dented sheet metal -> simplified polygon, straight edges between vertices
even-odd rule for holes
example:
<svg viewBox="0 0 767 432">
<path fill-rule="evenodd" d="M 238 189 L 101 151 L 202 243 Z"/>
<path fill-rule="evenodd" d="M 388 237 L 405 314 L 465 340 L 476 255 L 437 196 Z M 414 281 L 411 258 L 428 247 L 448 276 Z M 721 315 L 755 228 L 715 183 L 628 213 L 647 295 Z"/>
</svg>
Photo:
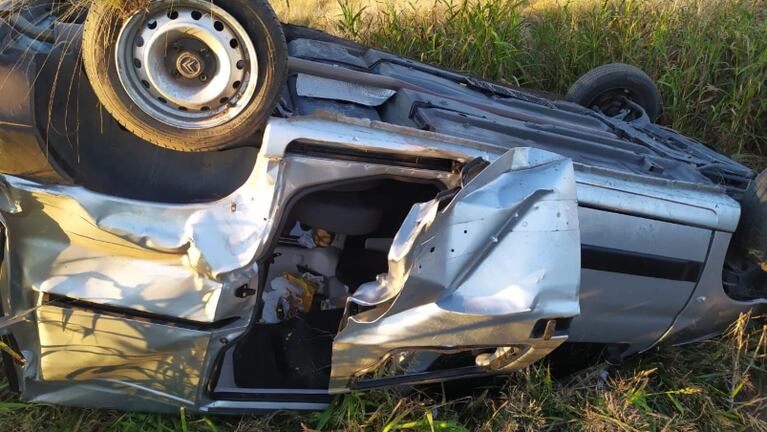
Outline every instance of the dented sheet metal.
<svg viewBox="0 0 767 432">
<path fill-rule="evenodd" d="M 391 147 L 431 153 L 439 152 L 436 141 L 413 137 L 393 143 L 394 133 L 332 122 L 323 132 L 312 128 L 316 119 L 272 120 L 259 157 L 248 180 L 232 194 L 217 201 L 181 205 L 131 200 L 97 193 L 78 186 L 42 184 L 11 176 L 0 176 L 0 222 L 8 228 L 0 281 L 0 299 L 5 316 L 0 331 L 14 335 L 27 364 L 17 367 L 24 400 L 86 406 L 107 406 L 131 410 L 174 411 L 178 405 L 190 405 L 201 411 L 208 404 L 203 387 L 211 379 L 212 365 L 227 340 L 234 340 L 246 330 L 258 296 L 240 298 L 234 294 L 244 283 L 257 287 L 257 260 L 268 250 L 289 200 L 302 189 L 337 181 L 387 176 L 442 183 L 447 189 L 459 183 L 458 173 L 286 155 L 287 144 L 298 139 L 335 131 L 337 139 L 352 140 L 364 135 L 373 141 L 389 142 Z M 237 317 L 236 321 L 217 330 L 220 320 Z M 68 299 L 77 300 L 87 308 L 67 307 Z M 100 305 L 117 308 L 117 314 L 106 314 Z M 151 319 L 137 319 L 138 312 L 150 313 Z"/>
<path fill-rule="evenodd" d="M 509 367 L 522 367 L 540 358 L 564 341 L 564 337 L 534 337 L 533 326 L 540 320 L 573 317 L 579 313 L 580 241 L 574 171 L 571 161 L 541 150 L 520 148 L 511 150 L 480 173 L 442 209 L 439 199 L 414 206 L 396 237 L 389 255 L 389 272 L 359 289 L 349 300 L 350 304 L 377 307 L 350 317 L 334 342 L 331 382 L 331 391 L 344 391 L 351 378 L 369 372 L 396 350 L 438 350 L 459 347 L 522 347 L 521 353 Z"/>
<path fill-rule="evenodd" d="M 221 297 L 222 292 L 250 282 L 258 272 L 252 264 L 267 226 L 268 206 L 259 206 L 265 195 L 268 204 L 272 195 L 269 187 L 261 187 L 256 177 L 228 199 L 208 204 L 172 205 L 134 201 L 95 193 L 80 187 L 43 185 L 7 176 L 2 188 L 7 201 L 1 210 L 6 213 L 11 258 L 17 267 L 11 269 L 15 283 L 38 292 L 200 322 L 211 322 L 233 315 L 233 307 L 243 305 Z"/>
<path fill-rule="evenodd" d="M 336 80 L 307 74 L 300 73 L 297 75 L 296 90 L 299 96 L 342 101 L 356 103 L 362 105 L 374 107 L 382 105 L 394 95 L 396 94 L 396 90 L 368 86 L 356 83 Z"/>
<path fill-rule="evenodd" d="M 352 381 L 398 350 L 425 353 L 489 347 L 496 354 L 477 358 L 478 367 L 507 370 L 521 367 L 541 358 L 563 342 L 566 329 L 545 326 L 546 331 L 533 331 L 552 319 L 573 317 L 579 313 L 580 239 L 577 203 L 671 221 L 684 218 L 704 227 L 727 229 L 738 223 L 739 206 L 721 191 L 580 166 L 561 156 L 541 150 L 520 147 L 515 149 L 383 123 L 328 115 L 270 120 L 258 158 L 249 179 L 234 193 L 217 201 L 179 205 L 137 201 L 95 193 L 81 187 L 37 183 L 11 176 L 0 176 L 0 220 L 9 230 L 0 277 L 0 299 L 7 321 L 0 324 L 13 334 L 28 364 L 18 367 L 24 400 L 129 409 L 173 411 L 178 405 L 191 405 L 194 410 L 246 406 L 241 402 L 209 400 L 206 388 L 221 350 L 247 330 L 257 296 L 237 298 L 235 289 L 258 278 L 256 261 L 268 252 L 291 200 L 305 190 L 341 181 L 386 177 L 433 182 L 448 190 L 460 184 L 459 170 L 442 171 L 288 153 L 290 144 L 298 141 L 342 152 L 348 150 L 453 160 L 458 165 L 480 157 L 492 163 L 449 202 L 432 201 L 414 206 L 402 226 L 389 255 L 389 272 L 356 291 L 351 302 L 370 310 L 346 318 L 333 346 L 331 392 L 347 391 Z M 133 314 L 113 315 L 98 307 L 78 309 L 62 307 L 61 297 L 152 314 L 156 321 L 139 319 Z M 710 285 L 722 292 L 714 265 Z M 241 319 L 213 330 L 224 317 Z M 46 296 L 61 299 L 56 305 L 45 306 Z M 184 320 L 179 326 L 165 318 Z"/>
<path fill-rule="evenodd" d="M 298 139 L 330 136 L 362 146 L 362 142 L 381 143 L 393 151 L 418 151 L 426 155 L 450 154 L 438 148 L 438 141 L 413 136 L 405 137 L 393 132 L 308 118 L 290 120 L 272 119 L 264 137 L 264 144 L 251 174 L 244 184 L 230 195 L 217 201 L 182 205 L 139 201 L 97 193 L 78 186 L 42 184 L 11 176 L 0 176 L 0 209 L 8 229 L 9 261 L 14 263 L 8 276 L 16 293 L 1 293 L 6 313 L 17 313 L 38 303 L 29 297 L 28 290 L 187 320 L 208 323 L 236 316 L 249 315 L 257 296 L 240 299 L 233 294 L 236 289 L 246 283 L 257 287 L 257 259 L 264 251 L 280 218 L 283 204 L 290 197 L 289 190 L 327 182 L 404 171 L 381 165 L 352 167 L 348 164 L 329 160 L 317 163 L 317 170 L 290 171 L 283 162 L 287 145 Z M 450 174 L 425 171 L 416 175 L 436 180 Z"/>
<path fill-rule="evenodd" d="M 63 309 L 51 306 L 43 306 L 36 312 L 40 341 L 39 365 L 42 379 L 49 382 L 85 383 L 102 381 L 140 393 L 153 392 L 176 404 L 193 405 L 201 376 L 209 340 L 209 333 L 112 316 L 76 309 Z M 80 401 L 81 404 L 97 406 L 104 404 L 103 400 Z"/>
</svg>

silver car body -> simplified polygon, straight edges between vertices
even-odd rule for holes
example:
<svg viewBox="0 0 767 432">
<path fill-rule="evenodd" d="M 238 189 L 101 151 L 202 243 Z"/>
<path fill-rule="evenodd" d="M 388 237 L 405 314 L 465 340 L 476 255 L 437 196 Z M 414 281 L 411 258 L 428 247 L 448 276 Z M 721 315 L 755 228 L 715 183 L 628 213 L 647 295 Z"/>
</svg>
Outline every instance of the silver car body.
<svg viewBox="0 0 767 432">
<path fill-rule="evenodd" d="M 280 409 L 322 409 L 324 396 L 365 388 L 365 376 L 398 355 L 480 350 L 472 370 L 490 374 L 514 371 L 542 358 L 566 341 L 619 345 L 622 355 L 645 351 L 665 340 L 679 344 L 718 334 L 740 313 L 765 303 L 763 299 L 734 300 L 723 289 L 722 272 L 730 240 L 739 223 L 740 206 L 727 189 L 697 176 L 652 174 L 657 164 L 643 155 L 638 145 L 614 131 L 624 126 L 569 104 L 542 105 L 521 94 L 511 101 L 493 102 L 483 118 L 488 121 L 509 108 L 522 117 L 550 119 L 548 126 L 516 118 L 510 125 L 530 135 L 494 132 L 489 128 L 461 133 L 331 112 L 272 117 L 263 134 L 257 156 L 245 181 L 225 197 L 193 203 L 169 203 L 101 193 L 79 185 L 31 180 L 21 172 L 0 175 L 0 211 L 6 238 L 0 286 L 5 335 L 11 335 L 25 361 L 13 367 L 23 399 L 35 402 L 153 411 L 175 411 L 179 405 L 200 412 L 247 412 Z M 291 204 L 308 190 L 344 181 L 395 178 L 457 192 L 412 206 L 388 252 L 388 272 L 360 286 L 347 300 L 341 325 L 333 341 L 330 380 L 326 389 L 237 388 L 231 373 L 231 348 L 260 320 L 260 295 L 240 295 L 247 287 L 263 290 L 263 262 L 270 257 Z M 375 76 L 295 58 L 297 96 L 375 107 L 417 91 L 381 71 Z M 647 173 L 621 162 L 614 164 L 580 160 L 552 144 L 549 135 L 569 126 L 582 142 L 604 140 L 620 147 L 596 155 L 604 159 L 637 153 Z M 364 64 L 375 51 L 353 56 L 343 46 L 297 38 L 291 42 L 292 56 L 312 49 L 332 59 Z M 461 170 L 397 163 L 403 157 L 409 160 L 440 160 L 461 167 L 481 158 L 486 164 L 475 176 L 462 175 Z M 461 88 L 445 87 L 445 106 L 457 105 Z M 378 159 L 339 157 L 349 151 L 356 155 L 378 155 Z M 297 150 L 296 144 L 322 149 L 322 153 Z M 466 100 L 466 111 L 479 109 L 480 103 Z M 453 114 L 445 110 L 433 122 Z M 421 94 L 439 98 L 437 90 Z"/>
</svg>

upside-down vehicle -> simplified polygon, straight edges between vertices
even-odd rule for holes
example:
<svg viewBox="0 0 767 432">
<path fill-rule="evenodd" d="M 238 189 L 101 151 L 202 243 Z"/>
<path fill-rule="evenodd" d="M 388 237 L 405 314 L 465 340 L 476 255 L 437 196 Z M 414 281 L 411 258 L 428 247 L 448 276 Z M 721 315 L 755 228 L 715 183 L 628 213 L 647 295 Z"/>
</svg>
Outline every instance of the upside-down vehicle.
<svg viewBox="0 0 767 432">
<path fill-rule="evenodd" d="M 131 410 L 223 413 L 322 409 L 335 394 L 392 386 L 404 386 L 510 373 L 567 347 L 598 347 L 617 360 L 664 343 L 683 344 L 718 335 L 742 312 L 761 308 L 767 296 L 767 178 L 694 140 L 655 123 L 661 109 L 657 87 L 643 71 L 619 63 L 596 68 L 578 80 L 564 98 L 509 87 L 406 59 L 306 28 L 280 24 L 266 0 L 91 1 L 79 4 L 29 0 L 3 3 L 0 30 L 0 216 L 2 255 L 0 274 L 1 345 L 9 384 L 27 401 Z"/>
</svg>

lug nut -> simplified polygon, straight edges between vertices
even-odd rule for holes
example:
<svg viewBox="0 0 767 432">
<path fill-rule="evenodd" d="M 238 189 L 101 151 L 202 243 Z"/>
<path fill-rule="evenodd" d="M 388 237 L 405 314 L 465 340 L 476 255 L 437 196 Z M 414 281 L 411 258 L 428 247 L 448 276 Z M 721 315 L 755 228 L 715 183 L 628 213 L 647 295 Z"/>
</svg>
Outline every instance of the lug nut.
<svg viewBox="0 0 767 432">
<path fill-rule="evenodd" d="M 174 77 L 178 77 L 180 74 L 178 70 L 176 69 L 172 69 L 171 71 L 171 75 Z"/>
<path fill-rule="evenodd" d="M 209 55 L 209 51 L 205 48 L 202 48 L 199 52 L 203 57 L 207 57 Z"/>
<path fill-rule="evenodd" d="M 199 76 L 199 80 L 203 82 L 207 81 L 207 77 L 206 74 L 202 74 Z"/>
<path fill-rule="evenodd" d="M 177 43 L 173 43 L 171 46 L 174 51 L 179 51 L 181 50 L 181 46 Z"/>
</svg>

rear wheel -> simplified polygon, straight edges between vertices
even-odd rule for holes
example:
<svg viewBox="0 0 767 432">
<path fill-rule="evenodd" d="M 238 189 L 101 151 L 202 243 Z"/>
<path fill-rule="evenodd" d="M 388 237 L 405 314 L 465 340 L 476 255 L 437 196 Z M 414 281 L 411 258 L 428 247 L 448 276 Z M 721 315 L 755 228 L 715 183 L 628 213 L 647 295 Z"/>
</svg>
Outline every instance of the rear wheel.
<svg viewBox="0 0 767 432">
<path fill-rule="evenodd" d="M 652 122 L 658 119 L 661 111 L 661 99 L 660 94 L 653 80 L 643 71 L 633 66 L 619 63 L 612 63 L 594 68 L 579 78 L 570 88 L 566 96 L 566 100 L 579 104 L 585 107 L 595 109 L 610 117 L 624 115 L 628 121 L 642 116 L 640 111 L 626 101 L 629 101 L 640 106 Z"/>
<path fill-rule="evenodd" d="M 106 1 L 93 2 L 84 26 L 83 41 L 83 59 L 87 75 L 99 100 L 118 122 L 136 135 L 156 145 L 182 151 L 206 151 L 237 145 L 251 137 L 261 128 L 275 106 L 286 73 L 287 51 L 282 27 L 266 0 L 175 0 L 171 1 L 128 1 L 117 7 Z"/>
</svg>

